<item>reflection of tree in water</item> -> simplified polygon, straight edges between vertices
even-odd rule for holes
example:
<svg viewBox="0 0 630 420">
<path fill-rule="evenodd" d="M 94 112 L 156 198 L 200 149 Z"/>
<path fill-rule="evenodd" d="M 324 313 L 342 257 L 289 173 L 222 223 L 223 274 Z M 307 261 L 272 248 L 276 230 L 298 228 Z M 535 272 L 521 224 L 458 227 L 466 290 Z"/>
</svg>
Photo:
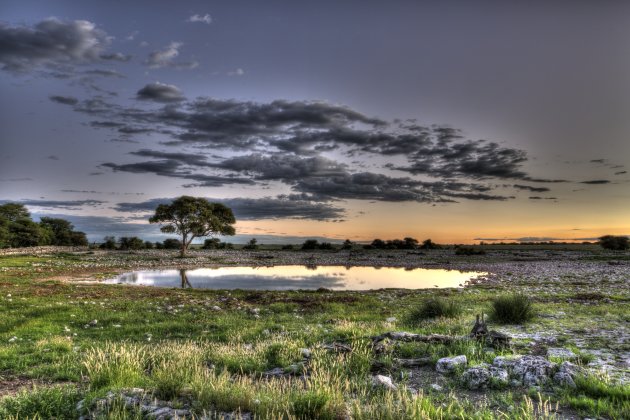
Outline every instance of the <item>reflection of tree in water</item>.
<svg viewBox="0 0 630 420">
<path fill-rule="evenodd" d="M 187 287 L 190 288 L 192 288 L 192 286 L 189 281 L 186 272 L 188 270 L 184 269 L 180 269 L 179 272 L 180 272 L 181 282 L 181 288 L 183 289 Z"/>
<path fill-rule="evenodd" d="M 317 270 L 317 267 L 319 267 L 315 264 L 306 264 L 305 267 L 307 270 L 313 270 L 311 271 Z"/>
</svg>

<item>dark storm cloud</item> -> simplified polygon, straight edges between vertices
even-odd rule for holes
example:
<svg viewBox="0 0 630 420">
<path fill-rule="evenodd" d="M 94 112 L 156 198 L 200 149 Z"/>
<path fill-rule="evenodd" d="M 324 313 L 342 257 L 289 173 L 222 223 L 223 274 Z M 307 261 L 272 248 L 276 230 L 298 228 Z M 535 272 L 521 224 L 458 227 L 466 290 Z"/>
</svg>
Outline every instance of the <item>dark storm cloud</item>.
<svg viewBox="0 0 630 420">
<path fill-rule="evenodd" d="M 547 197 L 533 196 L 529 196 L 531 197 L 527 197 L 531 200 L 555 200 L 558 198 L 554 197 Z"/>
<path fill-rule="evenodd" d="M 142 149 L 129 154 L 144 157 L 156 158 L 163 159 L 167 159 L 177 161 L 186 164 L 198 166 L 209 166 L 206 157 L 202 155 L 178 152 L 166 152 L 158 151 L 147 149 Z"/>
<path fill-rule="evenodd" d="M 231 208 L 238 220 L 282 219 L 286 218 L 325 221 L 338 220 L 344 217 L 344 209 L 327 204 L 317 203 L 305 200 L 291 200 L 283 196 L 275 198 L 268 197 L 262 198 L 230 198 L 224 199 L 206 198 L 212 202 L 220 202 Z M 159 204 L 167 204 L 173 201 L 173 198 L 159 198 L 137 203 L 119 203 L 114 207 L 118 212 L 137 213 L 146 213 L 154 211 Z"/>
<path fill-rule="evenodd" d="M 608 184 L 612 182 L 608 180 L 589 180 L 587 181 L 583 181 L 579 183 L 584 184 L 597 185 Z"/>
<path fill-rule="evenodd" d="M 253 154 L 226 159 L 215 166 L 220 168 L 240 172 L 255 173 L 257 179 L 266 180 L 274 179 L 278 180 L 291 181 L 308 177 L 326 177 L 344 175 L 346 172 L 346 166 L 332 160 L 318 156 L 306 158 L 302 158 L 294 155 L 278 154 L 267 156 L 260 154 Z"/>
<path fill-rule="evenodd" d="M 533 192 L 546 192 L 550 191 L 550 189 L 546 187 L 535 187 L 527 185 L 524 185 L 516 184 L 512 186 L 517 189 L 522 190 Z"/>
<path fill-rule="evenodd" d="M 173 85 L 165 84 L 158 82 L 154 83 L 148 84 L 137 92 L 136 98 L 140 100 L 147 100 L 164 103 L 182 102 L 185 98 L 180 89 Z"/>
<path fill-rule="evenodd" d="M 67 105 L 76 105 L 79 101 L 77 98 L 69 96 L 51 95 L 53 96 L 49 96 L 49 99 L 54 102 Z"/>
<path fill-rule="evenodd" d="M 620 172 L 615 172 L 614 175 L 622 175 L 627 173 L 627 171 L 618 171 Z"/>
<path fill-rule="evenodd" d="M 116 172 L 145 173 L 151 173 L 160 176 L 192 180 L 198 182 L 194 186 L 216 187 L 233 184 L 251 185 L 255 182 L 248 178 L 243 178 L 227 176 L 213 175 L 194 173 L 182 168 L 182 161 L 175 159 L 162 159 L 164 160 L 149 161 L 126 164 L 105 163 L 100 166 L 109 168 Z"/>
<path fill-rule="evenodd" d="M 26 199 L 24 200 L 10 201 L 12 202 L 16 202 L 24 205 L 28 207 L 37 207 L 54 208 L 72 210 L 80 209 L 83 207 L 97 207 L 107 202 L 96 200 L 44 200 Z M 2 204 L 10 202 L 6 200 L 0 200 Z"/>
<path fill-rule="evenodd" d="M 15 72 L 28 72 L 39 66 L 55 67 L 61 65 L 69 65 L 95 62 L 103 59 L 104 52 L 110 41 L 106 33 L 96 27 L 94 23 L 83 20 L 65 22 L 54 18 L 48 18 L 38 23 L 34 26 L 12 26 L 5 23 L 0 23 L 0 62 L 5 70 Z"/>
<path fill-rule="evenodd" d="M 108 162 L 102 166 L 118 171 L 154 174 L 197 181 L 184 186 L 212 186 L 274 180 L 290 185 L 294 194 L 308 194 L 320 200 L 354 199 L 392 201 L 451 202 L 458 199 L 477 200 L 506 200 L 514 197 L 492 193 L 498 187 L 481 183 L 494 179 L 510 179 L 534 182 L 561 182 L 565 181 L 534 178 L 522 169 L 528 157 L 524 151 L 483 140 L 466 140 L 460 130 L 443 126 L 398 125 L 365 115 L 350 108 L 321 102 L 276 100 L 268 103 L 202 98 L 192 101 L 179 101 L 181 93 L 175 86 L 151 84 L 138 91 L 138 97 L 155 101 L 178 101 L 181 105 L 166 105 L 156 110 L 121 107 L 96 98 L 76 104 L 75 110 L 126 125 L 110 127 L 130 135 L 129 127 L 140 132 L 155 132 L 172 138 L 163 145 L 196 146 L 203 152 L 195 154 L 162 152 L 145 149 L 133 154 L 155 160 L 123 164 Z M 368 159 L 382 162 L 395 157 L 408 161 L 407 165 L 384 164 L 387 169 L 406 172 L 415 177 L 392 177 L 382 173 L 365 171 L 357 173 L 356 168 L 321 155 L 331 151 L 359 162 Z M 203 149 L 237 151 L 245 154 L 226 158 L 215 157 L 212 162 L 205 159 Z M 550 189 L 516 184 L 515 188 L 544 193 Z M 207 174 L 210 167 L 218 171 L 237 173 L 241 177 L 229 177 L 222 174 Z M 418 181 L 416 175 L 428 176 L 433 181 Z"/>
</svg>

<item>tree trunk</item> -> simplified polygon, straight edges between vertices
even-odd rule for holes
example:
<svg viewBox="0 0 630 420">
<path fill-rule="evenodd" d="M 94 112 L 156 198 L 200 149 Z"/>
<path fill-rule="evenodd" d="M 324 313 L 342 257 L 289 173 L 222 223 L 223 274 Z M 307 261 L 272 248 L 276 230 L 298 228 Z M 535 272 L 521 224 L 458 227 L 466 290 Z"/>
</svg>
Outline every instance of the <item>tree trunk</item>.
<svg viewBox="0 0 630 420">
<path fill-rule="evenodd" d="M 180 257 L 182 257 L 182 259 L 185 255 L 186 247 L 186 240 L 187 236 L 186 234 L 182 234 L 182 243 L 180 253 Z"/>
</svg>

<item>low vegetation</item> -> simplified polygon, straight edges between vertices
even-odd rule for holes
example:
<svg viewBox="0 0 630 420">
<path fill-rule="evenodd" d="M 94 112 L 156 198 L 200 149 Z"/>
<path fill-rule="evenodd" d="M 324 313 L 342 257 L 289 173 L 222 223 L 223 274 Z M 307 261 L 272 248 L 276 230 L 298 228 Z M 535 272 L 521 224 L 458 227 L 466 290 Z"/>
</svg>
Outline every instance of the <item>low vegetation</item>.
<svg viewBox="0 0 630 420">
<path fill-rule="evenodd" d="M 533 305 L 530 299 L 526 296 L 522 294 L 514 294 L 508 295 L 500 296 L 492 300 L 492 304 L 489 314 L 492 321 L 503 324 L 520 324 L 530 321 L 535 317 L 535 313 Z"/>
<path fill-rule="evenodd" d="M 459 303 L 453 300 L 447 300 L 440 298 L 429 298 L 431 299 L 424 300 L 417 308 L 413 309 L 407 317 L 408 323 L 412 325 L 417 324 L 427 319 L 437 318 L 439 317 L 452 318 L 462 314 L 462 309 Z"/>
</svg>

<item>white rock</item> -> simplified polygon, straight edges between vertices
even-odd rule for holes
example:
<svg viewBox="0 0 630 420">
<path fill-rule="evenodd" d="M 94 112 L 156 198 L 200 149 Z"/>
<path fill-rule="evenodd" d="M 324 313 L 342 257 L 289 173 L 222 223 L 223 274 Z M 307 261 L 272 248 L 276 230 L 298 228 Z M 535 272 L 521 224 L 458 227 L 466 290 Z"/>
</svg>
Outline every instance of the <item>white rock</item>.
<svg viewBox="0 0 630 420">
<path fill-rule="evenodd" d="M 392 378 L 388 376 L 380 375 L 376 375 L 372 377 L 372 384 L 374 387 L 378 387 L 387 389 L 392 390 L 396 390 L 397 386 L 392 382 Z"/>
<path fill-rule="evenodd" d="M 465 366 L 467 363 L 467 359 L 465 355 L 458 355 L 460 356 L 442 358 L 438 360 L 436 366 L 436 370 L 441 373 L 449 373 L 455 370 L 459 366 Z"/>
</svg>

